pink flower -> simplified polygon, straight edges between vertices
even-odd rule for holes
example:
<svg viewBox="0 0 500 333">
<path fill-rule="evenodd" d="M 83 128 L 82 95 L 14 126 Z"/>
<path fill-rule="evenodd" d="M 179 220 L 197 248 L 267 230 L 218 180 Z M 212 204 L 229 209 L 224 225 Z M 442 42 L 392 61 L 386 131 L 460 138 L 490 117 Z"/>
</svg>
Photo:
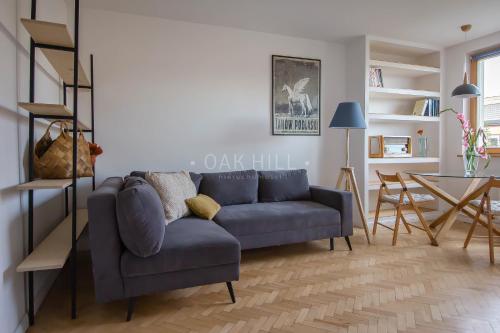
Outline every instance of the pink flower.
<svg viewBox="0 0 500 333">
<path fill-rule="evenodd" d="M 469 131 L 474 130 L 471 127 L 471 125 L 469 121 L 467 120 L 465 120 L 462 124 L 462 126 L 463 130 L 468 132 Z"/>
<path fill-rule="evenodd" d="M 465 121 L 465 117 L 463 113 L 458 113 L 456 116 L 456 117 L 460 122 L 464 122 Z"/>
<path fill-rule="evenodd" d="M 479 147 L 477 150 L 477 151 L 481 158 L 486 159 L 487 157 L 487 153 L 485 147 Z"/>
</svg>

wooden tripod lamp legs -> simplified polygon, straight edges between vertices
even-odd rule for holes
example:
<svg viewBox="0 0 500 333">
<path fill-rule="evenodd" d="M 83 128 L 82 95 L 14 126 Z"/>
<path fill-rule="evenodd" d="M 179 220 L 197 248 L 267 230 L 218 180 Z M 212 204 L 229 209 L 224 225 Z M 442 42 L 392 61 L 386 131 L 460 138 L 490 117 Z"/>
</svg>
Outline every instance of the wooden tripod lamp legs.
<svg viewBox="0 0 500 333">
<path fill-rule="evenodd" d="M 346 182 L 346 191 L 352 192 L 355 198 L 358 208 L 362 222 L 365 234 L 368 244 L 371 244 L 367 222 L 362 203 L 360 196 L 358 187 L 357 182 L 355 176 L 353 167 L 345 167 L 341 169 L 337 183 L 337 188 L 340 189 L 342 185 L 345 176 Z"/>
</svg>

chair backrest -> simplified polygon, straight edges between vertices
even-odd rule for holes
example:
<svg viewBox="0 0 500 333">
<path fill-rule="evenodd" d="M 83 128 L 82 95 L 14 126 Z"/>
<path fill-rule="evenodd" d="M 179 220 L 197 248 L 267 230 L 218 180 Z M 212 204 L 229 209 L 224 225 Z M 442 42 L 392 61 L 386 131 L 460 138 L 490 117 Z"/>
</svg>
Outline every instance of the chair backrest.
<svg viewBox="0 0 500 333">
<path fill-rule="evenodd" d="M 461 200 L 459 204 L 457 206 L 458 209 L 460 209 L 467 205 L 470 201 L 482 195 L 484 196 L 482 197 L 488 197 L 491 189 L 494 188 L 500 188 L 500 179 L 498 179 L 493 176 L 491 176 L 488 181 Z"/>
<path fill-rule="evenodd" d="M 400 184 L 402 189 L 400 192 L 406 192 L 407 188 L 406 184 L 404 180 L 398 172 L 394 174 L 383 174 L 377 170 L 376 169 L 376 173 L 381 183 L 379 192 L 386 192 L 387 194 L 391 194 L 390 193 L 387 182 L 388 183 L 398 183 Z"/>
</svg>

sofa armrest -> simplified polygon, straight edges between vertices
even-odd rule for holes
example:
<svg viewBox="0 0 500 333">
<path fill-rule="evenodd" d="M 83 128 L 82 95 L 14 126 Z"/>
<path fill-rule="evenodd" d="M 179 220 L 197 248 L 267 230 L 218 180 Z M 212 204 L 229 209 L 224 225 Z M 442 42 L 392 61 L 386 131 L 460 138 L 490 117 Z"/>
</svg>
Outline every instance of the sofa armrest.
<svg viewBox="0 0 500 333">
<path fill-rule="evenodd" d="M 352 193 L 335 189 L 333 187 L 315 186 L 310 186 L 311 199 L 314 201 L 333 208 L 339 211 L 341 216 L 341 236 L 349 236 L 353 234 L 353 216 Z"/>
<path fill-rule="evenodd" d="M 89 216 L 89 237 L 96 298 L 97 302 L 104 302 L 124 298 L 125 294 L 120 268 L 120 259 L 123 251 L 123 247 L 119 233 L 117 222 L 116 209 L 116 201 L 117 195 L 121 188 L 123 183 L 122 178 L 115 177 L 106 179 L 97 189 L 88 196 L 87 204 Z"/>
</svg>

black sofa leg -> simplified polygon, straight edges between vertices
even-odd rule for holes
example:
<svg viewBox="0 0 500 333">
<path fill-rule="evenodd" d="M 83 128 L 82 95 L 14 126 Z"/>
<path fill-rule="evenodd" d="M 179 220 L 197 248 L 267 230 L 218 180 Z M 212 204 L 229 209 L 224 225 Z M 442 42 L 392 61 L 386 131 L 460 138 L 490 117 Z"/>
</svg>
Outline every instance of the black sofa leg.
<svg viewBox="0 0 500 333">
<path fill-rule="evenodd" d="M 348 236 L 346 236 L 344 237 L 346 241 L 350 251 L 352 251 L 352 246 L 350 240 Z"/>
<path fill-rule="evenodd" d="M 226 282 L 227 287 L 230 294 L 230 295 L 232 302 L 232 303 L 236 303 L 234 292 L 232 285 L 232 283 L 230 282 Z"/>
<path fill-rule="evenodd" d="M 136 299 L 137 298 L 132 297 L 128 299 L 128 306 L 127 317 L 127 321 L 130 321 L 132 318 L 134 310 Z"/>
<path fill-rule="evenodd" d="M 334 238 L 330 238 L 330 251 L 333 251 L 334 249 Z"/>
</svg>

